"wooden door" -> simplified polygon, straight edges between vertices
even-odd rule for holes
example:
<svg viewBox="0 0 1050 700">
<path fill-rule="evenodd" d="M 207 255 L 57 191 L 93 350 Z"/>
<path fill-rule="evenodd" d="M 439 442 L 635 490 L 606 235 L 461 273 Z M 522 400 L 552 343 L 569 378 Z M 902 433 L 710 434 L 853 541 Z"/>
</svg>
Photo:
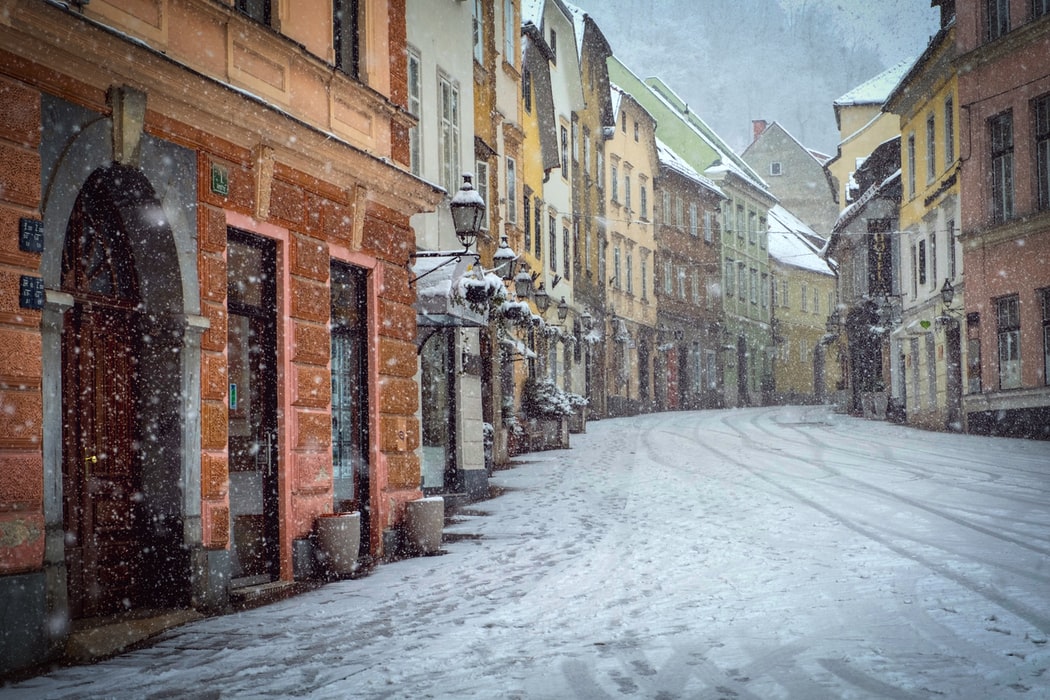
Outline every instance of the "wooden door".
<svg viewBox="0 0 1050 700">
<path fill-rule="evenodd" d="M 77 341 L 64 344 L 64 404 L 66 432 L 63 484 L 67 563 L 71 606 L 75 618 L 119 612 L 137 606 L 140 596 L 142 551 L 140 513 L 141 490 L 133 456 L 135 401 L 135 360 L 129 341 L 132 336 L 126 310 L 79 304 L 72 312 L 68 330 Z"/>
</svg>

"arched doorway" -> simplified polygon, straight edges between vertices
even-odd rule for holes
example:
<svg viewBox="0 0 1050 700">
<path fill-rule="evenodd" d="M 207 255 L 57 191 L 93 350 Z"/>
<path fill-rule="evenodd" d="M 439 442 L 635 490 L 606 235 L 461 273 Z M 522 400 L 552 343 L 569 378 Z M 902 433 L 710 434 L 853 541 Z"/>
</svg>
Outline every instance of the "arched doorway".
<svg viewBox="0 0 1050 700">
<path fill-rule="evenodd" d="M 150 182 L 135 168 L 113 164 L 95 171 L 80 189 L 68 218 L 62 255 L 61 288 L 74 299 L 61 334 L 62 390 L 62 517 L 70 615 L 75 618 L 109 615 L 145 606 L 156 607 L 177 603 L 187 596 L 188 569 L 181 545 L 181 517 L 178 507 L 182 445 L 177 435 L 181 403 L 178 399 L 179 371 L 171 350 L 180 340 L 147 306 L 144 284 L 134 252 L 145 245 L 160 262 L 146 261 L 149 269 L 174 262 L 165 255 L 172 236 Z M 155 287 L 162 275 L 148 281 Z"/>
</svg>

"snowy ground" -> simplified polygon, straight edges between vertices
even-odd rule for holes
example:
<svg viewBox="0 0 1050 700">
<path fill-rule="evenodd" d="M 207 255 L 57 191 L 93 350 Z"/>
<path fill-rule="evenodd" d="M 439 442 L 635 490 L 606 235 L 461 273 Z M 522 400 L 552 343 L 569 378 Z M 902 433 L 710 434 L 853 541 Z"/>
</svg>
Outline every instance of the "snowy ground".
<svg viewBox="0 0 1050 700">
<path fill-rule="evenodd" d="M 824 409 L 766 408 L 655 415 L 590 423 L 587 434 L 572 436 L 573 450 L 524 455 L 492 480 L 507 491 L 445 531 L 468 536 L 446 545 L 447 554 L 382 565 L 366 578 L 335 583 L 294 599 L 240 614 L 209 619 L 165 633 L 154 646 L 93 666 L 68 668 L 0 690 L 3 698 L 224 698 L 304 696 L 314 698 L 902 698 L 1048 698 L 1050 686 L 1050 443 L 936 434 L 830 414 Z"/>
</svg>

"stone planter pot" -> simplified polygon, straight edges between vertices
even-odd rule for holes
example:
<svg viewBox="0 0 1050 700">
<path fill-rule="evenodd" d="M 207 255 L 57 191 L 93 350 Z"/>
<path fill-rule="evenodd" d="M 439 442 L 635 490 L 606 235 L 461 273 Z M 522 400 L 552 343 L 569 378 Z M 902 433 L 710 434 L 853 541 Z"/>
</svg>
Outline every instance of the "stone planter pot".
<svg viewBox="0 0 1050 700">
<path fill-rule="evenodd" d="M 435 496 L 406 502 L 405 529 L 406 546 L 412 553 L 421 554 L 432 554 L 438 551 L 441 545 L 444 522 L 444 499 L 440 496 Z"/>
<path fill-rule="evenodd" d="M 360 546 L 360 512 L 351 512 L 320 515 L 316 521 L 317 543 L 318 547 L 317 554 L 322 567 L 331 574 L 337 576 L 350 575 L 355 570 Z"/>
<path fill-rule="evenodd" d="M 569 418 L 569 433 L 586 433 L 587 406 L 580 406 L 575 409 L 574 415 Z"/>
</svg>

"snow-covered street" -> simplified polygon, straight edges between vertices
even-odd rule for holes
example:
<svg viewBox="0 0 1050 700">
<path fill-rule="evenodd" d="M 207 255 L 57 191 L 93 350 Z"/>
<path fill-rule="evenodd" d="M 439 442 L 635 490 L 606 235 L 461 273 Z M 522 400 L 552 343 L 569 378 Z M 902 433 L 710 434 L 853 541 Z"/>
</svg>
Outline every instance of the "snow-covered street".
<svg viewBox="0 0 1050 700">
<path fill-rule="evenodd" d="M 1050 691 L 1050 443 L 925 432 L 828 413 L 826 408 L 758 408 L 741 410 L 657 414 L 591 423 L 586 434 L 572 436 L 573 450 L 526 454 L 492 478 L 503 494 L 475 505 L 446 529 L 445 554 L 382 565 L 366 578 L 336 582 L 299 597 L 243 613 L 208 619 L 167 632 L 153 645 L 94 666 L 68 668 L 1 689 L 0 696 L 16 698 L 157 697 L 465 698 L 1047 698 Z"/>
</svg>

